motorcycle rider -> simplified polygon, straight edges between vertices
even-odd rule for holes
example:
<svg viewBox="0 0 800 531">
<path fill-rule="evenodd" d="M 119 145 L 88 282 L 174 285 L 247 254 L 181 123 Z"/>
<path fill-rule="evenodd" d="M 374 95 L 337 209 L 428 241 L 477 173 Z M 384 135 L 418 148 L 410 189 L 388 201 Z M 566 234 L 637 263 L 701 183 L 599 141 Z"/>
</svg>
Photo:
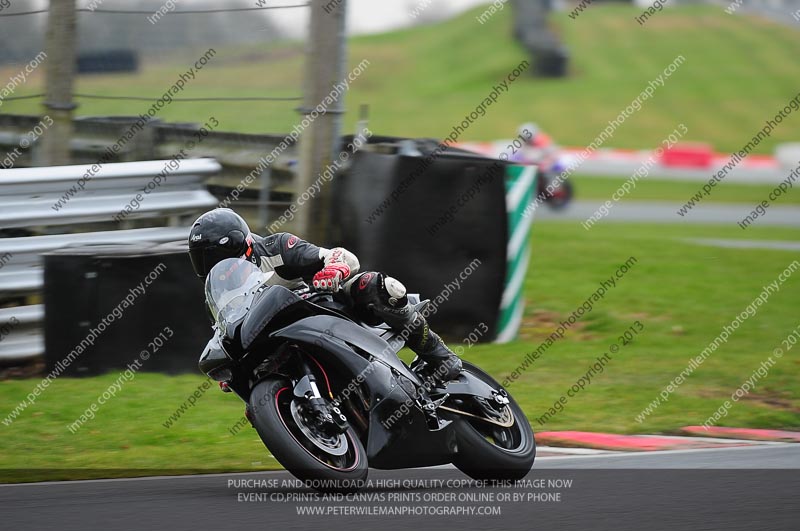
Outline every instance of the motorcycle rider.
<svg viewBox="0 0 800 531">
<path fill-rule="evenodd" d="M 189 253 L 195 273 L 204 279 L 214 265 L 227 258 L 242 258 L 250 261 L 265 272 L 275 272 L 267 283 L 298 291 L 307 290 L 309 281 L 316 291 L 330 293 L 353 309 L 356 316 L 372 326 L 385 321 L 395 331 L 407 330 L 406 345 L 425 362 L 429 372 L 437 381 L 445 382 L 455 378 L 460 373 L 462 366 L 461 360 L 430 327 L 425 318 L 409 303 L 404 285 L 399 281 L 380 272 L 359 272 L 360 265 L 356 255 L 341 247 L 322 248 L 286 232 L 277 233 L 264 237 L 251 233 L 245 220 L 231 209 L 217 208 L 202 215 L 193 223 L 189 237 Z"/>
<path fill-rule="evenodd" d="M 508 154 L 512 160 L 528 164 L 541 164 L 546 158 L 551 158 L 557 153 L 558 149 L 551 137 L 542 131 L 537 124 L 528 122 L 520 125 L 517 131 L 517 138 L 524 143 L 522 148 L 518 150 L 516 154 Z"/>
</svg>

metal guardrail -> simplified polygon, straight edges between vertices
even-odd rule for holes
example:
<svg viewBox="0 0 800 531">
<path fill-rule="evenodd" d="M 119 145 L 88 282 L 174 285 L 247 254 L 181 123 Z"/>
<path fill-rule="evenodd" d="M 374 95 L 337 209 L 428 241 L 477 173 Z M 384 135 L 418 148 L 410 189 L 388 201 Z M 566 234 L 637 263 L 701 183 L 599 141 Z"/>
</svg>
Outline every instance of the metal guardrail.
<svg viewBox="0 0 800 531">
<path fill-rule="evenodd" d="M 30 295 L 40 291 L 43 287 L 43 268 L 41 255 L 59 249 L 68 247 L 92 245 L 138 243 L 144 242 L 163 243 L 187 239 L 189 231 L 188 227 L 165 227 L 59 235 L 39 236 L 0 239 L 0 256 L 9 256 L 7 262 L 0 270 L 0 296 L 11 296 Z"/>
<path fill-rule="evenodd" d="M 265 227 L 268 219 L 279 217 L 291 202 L 295 192 L 295 164 L 298 156 L 296 144 L 286 135 L 253 134 L 211 131 L 190 152 L 191 157 L 211 157 L 220 163 L 221 169 L 209 182 L 209 189 L 219 202 L 225 200 L 237 186 L 246 185 L 235 205 L 250 223 Z M 117 145 L 118 150 L 108 162 L 115 163 L 169 158 L 180 152 L 190 140 L 196 141 L 199 124 L 181 123 L 165 123 L 155 118 L 121 148 Z M 74 133 L 70 145 L 71 160 L 79 164 L 91 164 L 108 155 L 108 149 L 118 141 L 139 117 L 84 117 L 73 120 Z M 38 138 L 25 149 L 19 148 L 25 137 L 30 138 L 30 132 L 41 120 L 41 116 L 8 114 L 0 114 L 0 153 L 18 151 L 12 162 L 15 168 L 40 165 L 41 153 Z M 268 168 L 265 175 L 252 182 L 244 178 L 259 165 L 260 160 L 284 142 L 290 144 Z"/>
<path fill-rule="evenodd" d="M 125 219 L 185 214 L 216 205 L 218 201 L 205 190 L 204 179 L 220 170 L 219 164 L 212 159 L 188 159 L 179 161 L 179 168 L 169 173 L 149 194 L 143 193 L 143 189 L 153 177 L 163 170 L 168 161 L 154 161 L 103 165 L 98 172 L 86 185 L 86 189 L 78 189 L 58 210 L 53 207 L 87 172 L 86 166 L 64 166 L 0 170 L 0 228 L 61 225 L 107 221 L 124 209 L 139 192 L 143 197 L 139 207 Z"/>
<path fill-rule="evenodd" d="M 170 161 L 156 161 L 104 164 L 82 192 L 73 195 L 59 210 L 51 207 L 87 172 L 88 166 L 67 166 L 0 170 L 0 228 L 39 227 L 60 227 L 77 224 L 99 224 L 120 227 L 113 219 L 139 192 L 145 197 L 124 223 L 131 219 L 167 219 L 176 226 L 4 238 L 0 238 L 0 302 L 34 296 L 44 288 L 42 254 L 67 247 L 108 244 L 185 241 L 189 231 L 188 222 L 181 219 L 217 205 L 218 200 L 205 189 L 205 181 L 220 170 L 220 165 L 213 159 L 187 159 L 176 162 L 179 166 L 167 174 L 164 182 L 145 195 L 142 190 Z M 44 309 L 41 304 L 0 308 L 0 363 L 24 362 L 44 353 L 43 329 Z"/>
<path fill-rule="evenodd" d="M 42 331 L 42 324 L 44 320 L 44 305 L 31 305 L 26 306 L 0 309 L 0 327 L 5 326 L 11 331 L 0 340 L 0 362 L 5 362 L 29 359 L 44 354 L 44 339 Z"/>
</svg>

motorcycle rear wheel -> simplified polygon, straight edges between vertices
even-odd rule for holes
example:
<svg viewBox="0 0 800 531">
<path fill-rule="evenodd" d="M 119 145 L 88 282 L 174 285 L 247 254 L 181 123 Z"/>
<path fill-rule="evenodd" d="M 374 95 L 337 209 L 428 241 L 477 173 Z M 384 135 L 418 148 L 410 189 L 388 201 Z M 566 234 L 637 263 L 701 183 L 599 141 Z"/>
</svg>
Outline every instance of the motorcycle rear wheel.
<svg viewBox="0 0 800 531">
<path fill-rule="evenodd" d="M 481 480 L 493 479 L 498 480 L 515 480 L 524 478 L 532 468 L 536 452 L 535 438 L 527 418 L 513 397 L 508 394 L 509 407 L 514 417 L 514 424 L 509 427 L 504 427 L 468 417 L 461 417 L 456 420 L 456 428 L 458 450 L 453 462 L 458 469 L 474 479 Z M 500 388 L 499 384 L 489 375 L 476 366 L 465 361 L 463 370 L 476 376 L 493 387 Z"/>
<path fill-rule="evenodd" d="M 546 202 L 549 207 L 554 210 L 560 210 L 566 207 L 574 196 L 574 189 L 570 180 L 563 180 L 552 193 L 547 196 Z"/>
</svg>

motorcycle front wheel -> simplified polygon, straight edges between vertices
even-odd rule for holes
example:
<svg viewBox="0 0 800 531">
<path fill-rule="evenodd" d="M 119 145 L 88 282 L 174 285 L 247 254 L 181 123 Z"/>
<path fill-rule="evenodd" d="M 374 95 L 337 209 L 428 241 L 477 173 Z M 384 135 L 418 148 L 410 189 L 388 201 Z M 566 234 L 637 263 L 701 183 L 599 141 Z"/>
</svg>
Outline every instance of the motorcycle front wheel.
<svg viewBox="0 0 800 531">
<path fill-rule="evenodd" d="M 308 417 L 298 399 L 294 394 L 290 382 L 283 377 L 272 377 L 261 381 L 252 390 L 249 402 L 250 415 L 254 426 L 264 444 L 278 461 L 291 473 L 310 487 L 323 492 L 355 492 L 365 484 L 368 472 L 367 456 L 362 444 L 351 427 L 341 434 L 332 435 L 324 432 Z"/>
</svg>

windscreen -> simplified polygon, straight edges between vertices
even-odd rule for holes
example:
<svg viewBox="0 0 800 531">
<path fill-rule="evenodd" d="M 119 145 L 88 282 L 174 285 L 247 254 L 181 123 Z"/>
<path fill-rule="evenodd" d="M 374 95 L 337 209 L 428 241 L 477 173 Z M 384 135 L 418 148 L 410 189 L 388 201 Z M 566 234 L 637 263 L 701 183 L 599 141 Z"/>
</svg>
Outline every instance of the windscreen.
<svg viewBox="0 0 800 531">
<path fill-rule="evenodd" d="M 272 275 L 263 272 L 256 266 L 247 260 L 231 258 L 220 262 L 212 268 L 206 280 L 206 300 L 211 314 L 224 334 L 229 324 L 234 323 L 242 319 L 248 310 L 255 291 Z"/>
</svg>

